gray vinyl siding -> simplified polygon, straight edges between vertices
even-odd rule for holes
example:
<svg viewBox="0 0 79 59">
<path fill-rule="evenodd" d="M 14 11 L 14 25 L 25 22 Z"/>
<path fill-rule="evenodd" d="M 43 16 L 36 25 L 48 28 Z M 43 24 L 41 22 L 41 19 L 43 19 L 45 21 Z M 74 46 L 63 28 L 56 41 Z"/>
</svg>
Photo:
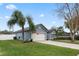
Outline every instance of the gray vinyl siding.
<svg viewBox="0 0 79 59">
<path fill-rule="evenodd" d="M 48 39 L 52 39 L 56 38 L 56 35 L 54 34 L 48 33 Z"/>
<path fill-rule="evenodd" d="M 46 34 L 48 33 L 40 27 L 39 26 L 36 30 L 37 33 L 41 33 Z"/>
<path fill-rule="evenodd" d="M 25 39 L 26 40 L 30 40 L 31 38 L 31 33 L 29 32 L 25 32 L 24 40 Z"/>
<path fill-rule="evenodd" d="M 45 35 L 45 39 L 48 39 L 48 37 L 46 29 L 42 26 L 38 26 L 37 28 L 36 26 L 36 33 L 43 34 Z M 24 40 L 28 40 L 32 39 L 31 36 L 32 34 L 29 32 L 24 32 Z M 23 40 L 22 37 L 22 33 L 20 32 L 21 33 L 17 33 L 16 35 L 19 40 Z"/>
<path fill-rule="evenodd" d="M 22 40 L 22 33 L 16 33 L 16 36 L 18 40 Z"/>
<path fill-rule="evenodd" d="M 30 40 L 31 38 L 31 34 L 28 32 L 24 32 L 24 40 Z M 22 33 L 17 33 L 16 36 L 18 40 L 23 40 L 22 37 Z"/>
<path fill-rule="evenodd" d="M 43 27 L 38 26 L 36 29 L 36 33 L 44 34 L 45 35 L 45 39 L 49 39 L 47 37 L 47 32 L 43 29 L 41 28 Z"/>
</svg>

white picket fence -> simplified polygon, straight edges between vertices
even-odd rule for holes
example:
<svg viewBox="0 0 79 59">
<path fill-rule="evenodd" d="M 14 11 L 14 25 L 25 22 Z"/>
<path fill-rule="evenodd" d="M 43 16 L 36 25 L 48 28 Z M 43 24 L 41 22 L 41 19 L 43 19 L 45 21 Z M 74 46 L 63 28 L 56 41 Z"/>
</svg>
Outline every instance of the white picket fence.
<svg viewBox="0 0 79 59">
<path fill-rule="evenodd" d="M 13 37 L 16 35 L 12 34 L 0 34 L 0 40 L 13 40 Z"/>
</svg>

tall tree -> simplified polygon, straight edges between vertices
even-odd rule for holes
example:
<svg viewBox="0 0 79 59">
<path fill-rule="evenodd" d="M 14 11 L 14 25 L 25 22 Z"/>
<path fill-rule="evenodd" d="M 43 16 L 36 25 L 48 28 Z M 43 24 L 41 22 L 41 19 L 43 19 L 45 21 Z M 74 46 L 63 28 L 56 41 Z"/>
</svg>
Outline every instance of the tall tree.
<svg viewBox="0 0 79 59">
<path fill-rule="evenodd" d="M 62 26 L 61 26 L 57 28 L 58 32 L 58 36 L 59 34 L 60 36 L 64 34 L 64 30 Z"/>
<path fill-rule="evenodd" d="M 26 18 L 28 22 L 29 26 L 30 33 L 36 32 L 35 31 L 35 26 L 32 20 L 34 20 L 29 16 L 26 17 Z M 32 39 L 31 37 L 31 41 L 34 41 Z"/>
<path fill-rule="evenodd" d="M 10 20 L 8 21 L 8 25 L 11 27 L 16 24 L 20 26 L 22 29 L 22 37 L 24 41 L 24 29 L 25 21 L 26 21 L 24 16 L 23 15 L 21 11 L 17 10 L 15 10 L 11 16 Z"/>
<path fill-rule="evenodd" d="M 64 3 L 64 5 L 63 3 L 61 7 L 60 5 L 60 9 L 59 7 L 57 13 L 63 17 L 64 18 L 66 27 L 70 30 L 70 36 L 73 42 L 74 40 L 75 33 L 78 31 L 79 25 L 78 27 L 79 23 L 79 4 L 72 4 Z"/>
</svg>

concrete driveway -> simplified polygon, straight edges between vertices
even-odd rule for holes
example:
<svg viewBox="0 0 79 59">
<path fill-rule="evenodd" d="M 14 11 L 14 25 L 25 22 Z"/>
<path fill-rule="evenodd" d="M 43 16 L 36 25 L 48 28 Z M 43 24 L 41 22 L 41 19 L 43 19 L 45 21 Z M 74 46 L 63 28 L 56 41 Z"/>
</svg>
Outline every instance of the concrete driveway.
<svg viewBox="0 0 79 59">
<path fill-rule="evenodd" d="M 39 40 L 41 41 L 35 41 L 37 42 L 45 44 L 54 45 L 63 47 L 75 49 L 79 50 L 79 45 L 77 44 L 66 43 L 53 41 L 47 40 L 49 41 L 43 40 Z"/>
</svg>

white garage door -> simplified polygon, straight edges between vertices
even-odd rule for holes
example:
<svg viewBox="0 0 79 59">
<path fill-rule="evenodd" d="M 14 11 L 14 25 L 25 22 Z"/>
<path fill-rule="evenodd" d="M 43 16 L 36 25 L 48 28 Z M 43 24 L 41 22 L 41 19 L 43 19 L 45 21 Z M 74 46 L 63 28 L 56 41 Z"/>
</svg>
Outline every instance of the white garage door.
<svg viewBox="0 0 79 59">
<path fill-rule="evenodd" d="M 45 34 L 38 34 L 34 33 L 33 35 L 32 33 L 32 38 L 34 41 L 37 40 L 46 40 L 46 38 Z"/>
</svg>

